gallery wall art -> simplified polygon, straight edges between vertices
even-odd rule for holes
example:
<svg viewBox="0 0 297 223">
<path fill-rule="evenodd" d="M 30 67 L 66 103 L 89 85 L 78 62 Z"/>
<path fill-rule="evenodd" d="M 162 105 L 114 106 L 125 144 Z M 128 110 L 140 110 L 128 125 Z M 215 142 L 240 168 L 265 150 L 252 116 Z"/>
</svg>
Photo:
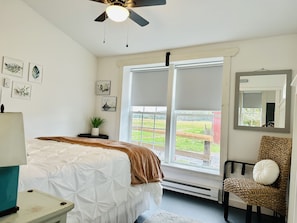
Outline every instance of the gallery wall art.
<svg viewBox="0 0 297 223">
<path fill-rule="evenodd" d="M 13 98 L 29 100 L 31 99 L 32 89 L 32 85 L 27 82 L 41 84 L 43 80 L 43 66 L 39 64 L 30 62 L 26 64 L 21 60 L 6 56 L 3 56 L 2 65 L 2 74 L 6 75 L 10 75 L 13 77 L 3 76 L 3 81 L 2 86 L 5 88 L 11 88 L 11 97 Z M 28 79 L 22 82 L 26 76 L 24 76 L 24 70 L 28 70 Z M 110 83 L 109 85 L 109 91 L 110 89 Z"/>
<path fill-rule="evenodd" d="M 115 96 L 104 96 L 103 98 L 102 96 L 101 110 L 104 111 L 116 111 L 116 107 L 117 99 Z"/>
<path fill-rule="evenodd" d="M 12 88 L 12 97 L 15 98 L 21 99 L 30 100 L 31 96 L 31 85 L 26 83 L 13 81 Z"/>
<path fill-rule="evenodd" d="M 42 83 L 42 70 L 43 70 L 42 66 L 34 63 L 29 63 L 29 67 L 28 80 L 31 82 L 38 83 Z"/>
<path fill-rule="evenodd" d="M 111 81 L 109 80 L 98 80 L 100 81 L 96 81 L 96 95 L 110 95 L 111 85 Z"/>
<path fill-rule="evenodd" d="M 2 72 L 4 74 L 6 74 L 16 76 L 21 78 L 22 76 L 23 78 L 23 71 L 24 65 L 23 61 L 16 59 L 15 59 L 8 57 L 3 57 Z"/>
</svg>

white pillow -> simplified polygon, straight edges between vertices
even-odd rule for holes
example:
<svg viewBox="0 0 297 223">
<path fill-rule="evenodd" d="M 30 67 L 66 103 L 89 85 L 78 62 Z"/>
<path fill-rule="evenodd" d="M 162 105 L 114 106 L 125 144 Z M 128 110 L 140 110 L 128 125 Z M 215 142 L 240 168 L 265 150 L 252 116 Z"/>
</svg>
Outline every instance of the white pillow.
<svg viewBox="0 0 297 223">
<path fill-rule="evenodd" d="M 258 183 L 265 185 L 269 185 L 274 183 L 277 179 L 279 175 L 279 168 L 278 164 L 274 161 L 269 159 L 264 159 L 266 160 L 262 160 L 256 163 L 253 170 L 253 179 Z"/>
</svg>

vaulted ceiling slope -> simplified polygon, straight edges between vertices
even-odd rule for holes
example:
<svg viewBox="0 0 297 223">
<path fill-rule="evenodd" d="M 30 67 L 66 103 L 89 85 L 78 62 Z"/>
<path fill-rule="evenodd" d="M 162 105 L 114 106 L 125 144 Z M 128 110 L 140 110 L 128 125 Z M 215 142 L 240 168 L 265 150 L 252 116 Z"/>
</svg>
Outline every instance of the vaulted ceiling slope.
<svg viewBox="0 0 297 223">
<path fill-rule="evenodd" d="M 95 22 L 94 19 L 106 9 L 106 5 L 101 3 L 88 0 L 22 0 L 26 3 L 38 13 L 91 52 L 99 57 L 128 54 L 161 50 L 205 44 L 254 38 L 297 33 L 297 0 L 291 0 L 190 0 L 168 0 L 166 5 L 142 7 L 133 8 L 133 10 L 150 22 L 147 26 L 142 27 L 138 25 L 130 19 L 122 23 L 116 23 L 108 19 L 104 22 Z"/>
</svg>

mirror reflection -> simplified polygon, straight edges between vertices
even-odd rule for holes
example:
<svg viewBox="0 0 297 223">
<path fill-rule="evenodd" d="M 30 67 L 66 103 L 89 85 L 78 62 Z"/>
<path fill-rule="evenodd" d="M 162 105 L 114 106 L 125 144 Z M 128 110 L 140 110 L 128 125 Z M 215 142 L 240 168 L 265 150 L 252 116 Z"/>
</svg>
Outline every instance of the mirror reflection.
<svg viewBox="0 0 297 223">
<path fill-rule="evenodd" d="M 290 104 L 290 92 L 291 70 L 281 70 L 277 71 L 242 72 L 236 73 L 235 114 L 234 127 L 240 129 L 253 130 L 270 131 L 289 132 Z"/>
</svg>

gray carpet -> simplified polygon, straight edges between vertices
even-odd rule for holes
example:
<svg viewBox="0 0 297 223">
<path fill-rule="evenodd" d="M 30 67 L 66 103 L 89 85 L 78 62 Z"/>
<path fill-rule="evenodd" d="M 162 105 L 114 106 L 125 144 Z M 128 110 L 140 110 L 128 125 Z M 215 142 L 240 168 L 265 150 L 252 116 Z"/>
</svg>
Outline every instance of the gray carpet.
<svg viewBox="0 0 297 223">
<path fill-rule="evenodd" d="M 159 210 L 150 217 L 146 220 L 145 219 L 144 223 L 202 223 L 202 222 L 192 219 L 177 215 L 173 213 L 168 212 L 163 210 Z"/>
</svg>

